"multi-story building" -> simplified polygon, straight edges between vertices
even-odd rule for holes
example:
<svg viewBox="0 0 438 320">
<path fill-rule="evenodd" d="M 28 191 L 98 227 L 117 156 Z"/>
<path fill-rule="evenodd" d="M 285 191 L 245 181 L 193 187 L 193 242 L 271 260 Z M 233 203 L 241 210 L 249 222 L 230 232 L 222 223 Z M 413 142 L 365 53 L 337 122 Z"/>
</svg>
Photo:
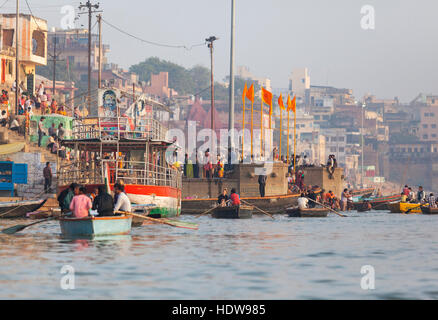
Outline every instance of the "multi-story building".
<svg viewBox="0 0 438 320">
<path fill-rule="evenodd" d="M 326 140 L 326 155 L 334 154 L 340 166 L 345 167 L 346 161 L 347 137 L 347 128 L 321 128 L 321 134 L 325 136 Z"/>
<path fill-rule="evenodd" d="M 342 89 L 326 86 L 310 86 L 305 92 L 305 104 L 309 106 L 314 107 L 341 105 L 355 105 L 356 103 L 353 93 L 352 89 Z"/>
<path fill-rule="evenodd" d="M 237 70 L 237 74 L 240 78 L 245 79 L 251 80 L 258 83 L 260 87 L 263 87 L 269 91 L 272 91 L 271 81 L 269 78 L 257 77 L 252 74 L 247 66 L 239 66 Z M 260 97 L 260 91 L 255 94 Z"/>
<path fill-rule="evenodd" d="M 53 53 L 55 41 L 56 38 L 56 49 L 60 59 L 68 61 L 72 71 L 78 80 L 83 81 L 88 81 L 88 36 L 89 34 L 87 29 L 72 29 L 68 30 L 57 30 L 48 33 L 48 51 Z M 99 41 L 97 34 L 91 34 L 91 67 L 92 71 L 98 70 L 99 60 Z M 106 55 L 109 51 L 109 45 L 102 45 L 102 67 L 105 68 L 108 63 Z"/>
<path fill-rule="evenodd" d="M 304 99 L 306 94 L 306 90 L 310 89 L 310 76 L 307 68 L 297 68 L 299 69 L 294 69 L 291 74 L 289 80 L 289 90 L 295 95 L 299 98 L 300 98 Z"/>
<path fill-rule="evenodd" d="M 438 96 L 435 102 L 435 98 L 430 100 L 431 104 L 425 107 L 419 108 L 420 118 L 420 122 L 419 126 L 418 135 L 420 141 L 438 141 Z"/>
<path fill-rule="evenodd" d="M 20 28 L 19 45 L 19 83 L 23 82 L 24 86 L 30 93 L 34 94 L 35 82 L 35 72 L 36 66 L 47 65 L 47 21 L 30 15 L 20 14 L 19 23 Z M 15 36 L 16 14 L 0 14 L 0 31 L 1 85 L 2 89 L 10 89 L 15 81 L 15 71 L 16 48 Z"/>
</svg>

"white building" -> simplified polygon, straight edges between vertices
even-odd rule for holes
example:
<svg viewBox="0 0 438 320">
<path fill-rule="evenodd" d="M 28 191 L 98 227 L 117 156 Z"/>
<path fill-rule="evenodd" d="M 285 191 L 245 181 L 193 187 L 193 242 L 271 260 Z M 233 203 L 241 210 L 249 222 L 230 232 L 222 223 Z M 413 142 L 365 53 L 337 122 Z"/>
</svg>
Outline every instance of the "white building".
<svg viewBox="0 0 438 320">
<path fill-rule="evenodd" d="M 326 152 L 326 156 L 331 155 L 329 154 L 334 154 L 337 160 L 339 166 L 345 167 L 346 163 L 346 157 L 347 137 L 347 133 L 345 128 L 331 128 L 325 129 L 321 129 L 321 134 L 325 136 L 326 140 L 326 144 L 325 146 Z"/>
<path fill-rule="evenodd" d="M 289 89 L 295 95 L 299 98 L 300 98 L 304 99 L 306 94 L 306 90 L 310 89 L 310 77 L 307 68 L 298 68 L 300 69 L 295 69 L 293 70 L 289 79 L 290 80 Z"/>
</svg>

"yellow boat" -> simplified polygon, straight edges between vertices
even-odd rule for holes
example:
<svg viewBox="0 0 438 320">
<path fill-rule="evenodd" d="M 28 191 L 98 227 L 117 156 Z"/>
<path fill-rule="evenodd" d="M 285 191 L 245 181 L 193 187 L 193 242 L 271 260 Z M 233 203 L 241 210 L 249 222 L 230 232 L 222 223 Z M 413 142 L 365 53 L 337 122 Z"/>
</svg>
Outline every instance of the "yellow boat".
<svg viewBox="0 0 438 320">
<path fill-rule="evenodd" d="M 398 202 L 396 203 L 392 203 L 388 204 L 388 205 L 390 209 L 391 213 L 407 213 L 408 210 L 410 210 L 409 214 L 410 213 L 422 213 L 420 204 L 410 203 L 406 203 Z M 423 205 L 426 206 L 427 206 L 427 204 Z"/>
</svg>

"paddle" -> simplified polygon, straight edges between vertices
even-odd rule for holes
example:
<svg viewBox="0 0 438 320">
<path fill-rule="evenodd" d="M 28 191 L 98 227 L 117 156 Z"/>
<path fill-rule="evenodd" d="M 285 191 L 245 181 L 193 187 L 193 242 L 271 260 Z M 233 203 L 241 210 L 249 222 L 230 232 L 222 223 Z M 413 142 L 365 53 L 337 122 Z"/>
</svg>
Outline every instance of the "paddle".
<svg viewBox="0 0 438 320">
<path fill-rule="evenodd" d="M 418 205 L 420 206 L 413 207 L 409 209 L 405 212 L 403 213 L 406 214 L 410 214 L 411 211 L 415 209 L 419 208 L 423 206 L 423 204 Z"/>
<path fill-rule="evenodd" d="M 274 220 L 276 219 L 272 216 L 272 215 L 265 211 L 259 208 L 254 205 L 247 202 L 243 200 L 240 200 L 244 203 L 250 206 L 252 206 L 259 211 L 268 216 Z"/>
<path fill-rule="evenodd" d="M 198 218 L 205 215 L 209 213 L 218 207 L 214 207 L 197 216 L 195 217 Z"/>
<path fill-rule="evenodd" d="M 197 224 L 179 221 L 172 220 L 168 219 L 157 219 L 137 214 L 128 212 L 116 212 L 114 213 L 126 214 L 124 215 L 129 215 L 140 218 L 157 223 L 169 225 L 175 227 L 189 229 L 194 230 L 198 230 L 198 226 Z"/>
<path fill-rule="evenodd" d="M 306 198 L 309 200 L 325 208 L 338 215 L 342 217 L 348 217 L 348 216 L 341 214 L 334 210 L 314 200 L 310 198 Z"/>
<path fill-rule="evenodd" d="M 33 226 L 39 224 L 55 219 L 56 218 L 52 217 L 47 219 L 42 220 L 26 225 L 18 225 L 2 230 L 1 232 L 5 234 L 11 235 L 21 231 L 31 226 Z"/>
</svg>

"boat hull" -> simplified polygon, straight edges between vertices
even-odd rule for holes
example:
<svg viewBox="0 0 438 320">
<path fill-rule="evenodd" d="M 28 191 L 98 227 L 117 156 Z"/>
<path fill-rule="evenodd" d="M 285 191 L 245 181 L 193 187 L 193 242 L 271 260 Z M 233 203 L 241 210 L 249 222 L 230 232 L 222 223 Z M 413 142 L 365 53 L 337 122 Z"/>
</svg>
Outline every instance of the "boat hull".
<svg viewBox="0 0 438 320">
<path fill-rule="evenodd" d="M 383 210 L 381 211 L 389 210 L 389 204 L 392 202 L 401 200 L 401 196 L 400 195 L 396 195 L 396 196 L 383 197 L 377 198 L 373 198 L 365 199 L 363 200 L 368 200 L 372 207 L 372 210 Z M 362 210 L 364 206 L 364 201 L 358 201 L 353 203 L 354 209 L 358 211 L 363 212 Z"/>
<path fill-rule="evenodd" d="M 324 208 L 311 208 L 307 209 L 291 208 L 285 210 L 289 217 L 301 217 L 306 218 L 304 217 L 315 218 L 323 218 L 328 216 L 328 212 L 330 211 Z"/>
<path fill-rule="evenodd" d="M 392 213 L 407 213 L 409 210 L 409 213 L 422 213 L 421 209 L 420 204 L 410 203 L 403 203 L 399 202 L 397 203 L 392 203 L 388 205 L 391 212 Z"/>
<path fill-rule="evenodd" d="M 30 200 L 28 201 L 6 202 L 0 203 L 0 218 L 5 219 L 23 218 L 26 217 L 26 213 L 33 212 L 39 209 L 44 205 L 47 200 Z"/>
<path fill-rule="evenodd" d="M 88 217 L 79 219 L 75 218 L 61 218 L 60 220 L 61 234 L 66 237 L 87 236 L 95 236 L 118 235 L 124 235 L 129 234 L 131 230 L 132 220 L 132 216 L 116 216 L 112 217 Z"/>
<path fill-rule="evenodd" d="M 423 214 L 428 215 L 438 215 L 438 208 L 421 207 L 421 210 Z"/>
<path fill-rule="evenodd" d="M 253 207 L 247 206 L 235 206 L 233 207 L 217 207 L 212 213 L 212 217 L 218 219 L 251 219 L 252 217 Z"/>
<path fill-rule="evenodd" d="M 284 214 L 284 208 L 292 206 L 297 205 L 297 200 L 300 195 L 288 195 L 286 196 L 279 196 L 265 197 L 263 198 L 259 197 L 255 197 L 241 198 L 241 200 L 246 202 L 250 205 L 257 207 L 271 214 Z M 210 209 L 217 204 L 217 199 L 186 199 L 182 201 L 182 214 L 193 215 L 197 215 L 201 214 Z"/>
</svg>

